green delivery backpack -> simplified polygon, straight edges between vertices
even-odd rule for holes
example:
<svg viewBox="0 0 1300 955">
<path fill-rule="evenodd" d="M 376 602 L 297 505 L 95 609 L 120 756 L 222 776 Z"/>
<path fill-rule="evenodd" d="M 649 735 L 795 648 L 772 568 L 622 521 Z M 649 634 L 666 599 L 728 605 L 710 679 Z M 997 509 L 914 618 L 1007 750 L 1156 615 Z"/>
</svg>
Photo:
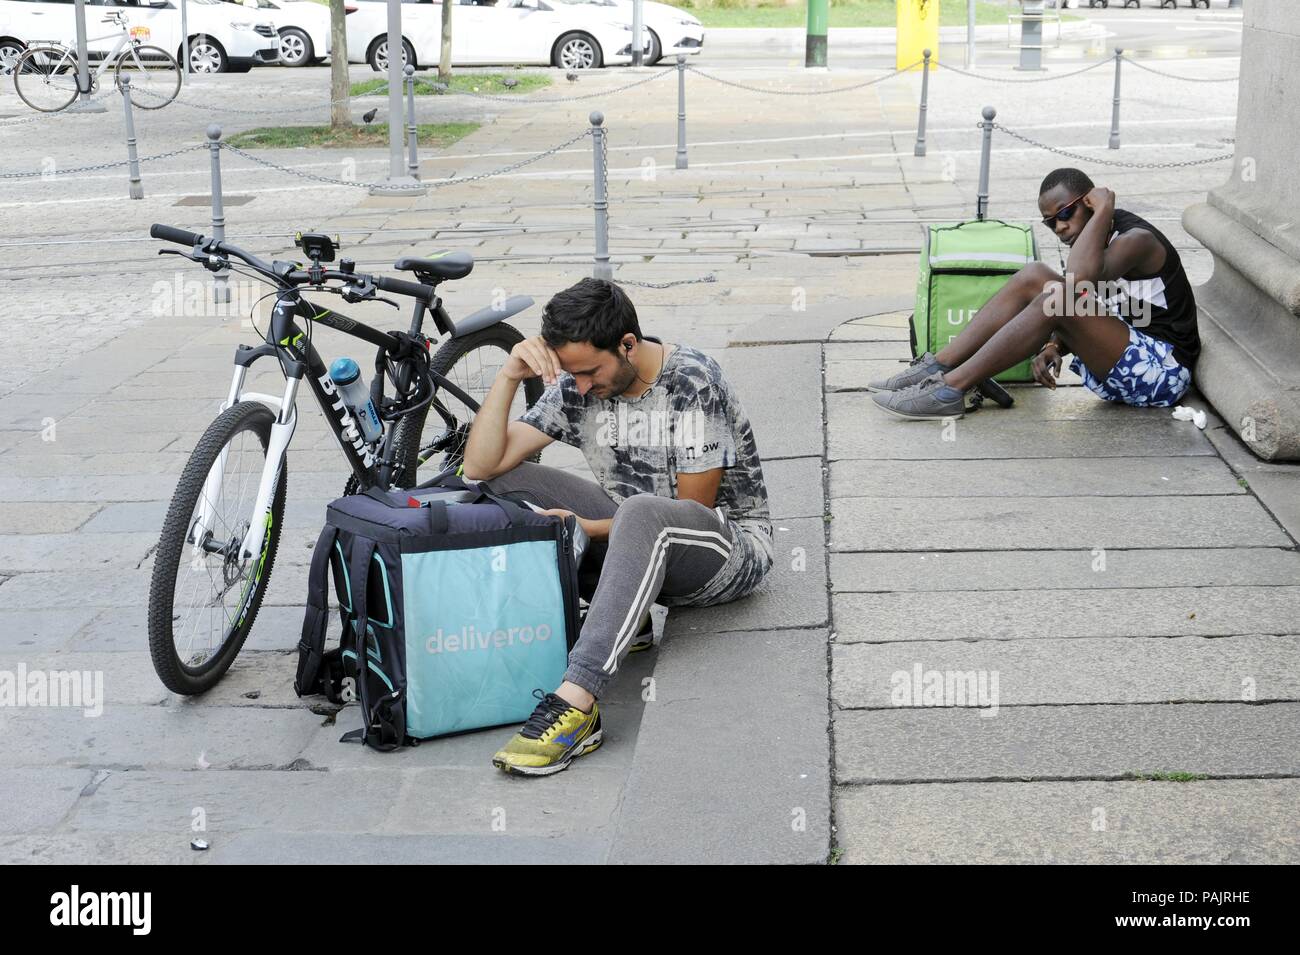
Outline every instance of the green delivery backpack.
<svg viewBox="0 0 1300 955">
<path fill-rule="evenodd" d="M 915 310 L 911 321 L 911 344 L 914 357 L 926 351 L 937 352 L 961 332 L 973 316 L 1005 283 L 1016 271 L 1037 259 L 1037 249 L 1031 226 L 986 219 L 929 227 L 921 254 Z M 995 377 L 997 381 L 1028 382 L 1033 380 L 1029 359 Z"/>
</svg>

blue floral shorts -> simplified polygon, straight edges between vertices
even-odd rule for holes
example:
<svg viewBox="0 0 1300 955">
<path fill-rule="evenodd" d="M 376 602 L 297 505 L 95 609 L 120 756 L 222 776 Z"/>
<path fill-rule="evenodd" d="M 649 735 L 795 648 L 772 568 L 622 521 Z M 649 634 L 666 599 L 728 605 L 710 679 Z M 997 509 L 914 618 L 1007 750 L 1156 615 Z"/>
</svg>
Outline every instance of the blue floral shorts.
<svg viewBox="0 0 1300 955">
<path fill-rule="evenodd" d="M 1076 356 L 1071 359 L 1071 370 L 1080 375 L 1085 386 L 1103 399 L 1140 407 L 1166 407 L 1176 404 L 1191 385 L 1191 372 L 1176 360 L 1172 345 L 1129 326 L 1130 343 L 1119 360 L 1103 379 L 1097 378 Z"/>
</svg>

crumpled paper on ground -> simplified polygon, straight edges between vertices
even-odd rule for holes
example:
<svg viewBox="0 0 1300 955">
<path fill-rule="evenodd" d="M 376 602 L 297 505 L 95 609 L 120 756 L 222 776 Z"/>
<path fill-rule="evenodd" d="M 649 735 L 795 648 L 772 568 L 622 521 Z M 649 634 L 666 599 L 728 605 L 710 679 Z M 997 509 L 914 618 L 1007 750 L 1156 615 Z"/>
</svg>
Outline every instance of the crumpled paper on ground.
<svg viewBox="0 0 1300 955">
<path fill-rule="evenodd" d="M 1207 424 L 1207 415 L 1203 410 L 1190 408 L 1185 406 L 1177 406 L 1172 413 L 1172 417 L 1177 420 L 1193 421 L 1198 429 L 1204 430 Z"/>
</svg>

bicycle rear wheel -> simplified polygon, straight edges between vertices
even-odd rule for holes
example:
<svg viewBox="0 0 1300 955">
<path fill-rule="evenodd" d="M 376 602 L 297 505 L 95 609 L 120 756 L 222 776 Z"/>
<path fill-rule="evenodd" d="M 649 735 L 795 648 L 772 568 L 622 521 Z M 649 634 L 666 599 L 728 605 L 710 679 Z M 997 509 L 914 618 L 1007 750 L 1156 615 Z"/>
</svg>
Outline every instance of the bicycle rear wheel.
<svg viewBox="0 0 1300 955">
<path fill-rule="evenodd" d="M 395 486 L 411 487 L 449 468 L 458 468 L 463 461 L 464 448 L 475 411 L 445 390 L 439 390 L 431 405 L 399 420 L 394 436 L 396 444 L 395 461 L 399 464 L 394 481 Z M 432 359 L 431 369 L 449 380 L 480 405 L 514 346 L 523 340 L 523 335 L 511 325 L 500 323 L 463 337 L 450 339 L 441 346 Z M 511 419 L 534 405 L 544 390 L 539 377 L 525 380 L 512 405 Z"/>
<path fill-rule="evenodd" d="M 242 401 L 221 414 L 204 433 L 181 476 L 166 517 L 155 557 L 149 600 L 149 645 L 156 672 L 168 690 L 185 695 L 205 692 L 220 680 L 241 648 L 255 620 L 269 582 L 281 528 L 287 484 L 287 463 L 282 467 L 269 514 L 265 515 L 267 530 L 259 556 L 242 561 L 237 555 L 250 524 L 275 416 L 264 404 Z M 210 527 L 201 534 L 195 532 L 208 474 L 224 456 L 223 478 L 219 488 L 207 501 L 211 514 Z"/>
<path fill-rule="evenodd" d="M 118 57 L 114 69 L 114 77 L 117 90 L 122 90 L 122 77 L 129 77 L 132 94 L 132 106 L 148 110 L 160 109 L 172 102 L 178 94 L 181 86 L 181 72 L 178 62 L 168 53 L 157 46 L 144 45 L 128 48 Z"/>
<path fill-rule="evenodd" d="M 78 96 L 77 77 L 77 59 L 70 51 L 59 47 L 36 47 L 27 49 L 13 67 L 15 89 L 21 99 L 31 108 L 41 112 L 57 112 L 69 106 Z"/>
</svg>

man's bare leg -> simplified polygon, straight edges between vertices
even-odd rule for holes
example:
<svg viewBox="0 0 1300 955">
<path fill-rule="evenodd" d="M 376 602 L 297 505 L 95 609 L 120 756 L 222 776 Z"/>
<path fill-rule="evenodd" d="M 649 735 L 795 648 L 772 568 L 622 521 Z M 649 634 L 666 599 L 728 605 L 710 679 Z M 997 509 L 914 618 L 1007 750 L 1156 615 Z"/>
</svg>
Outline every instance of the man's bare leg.
<svg viewBox="0 0 1300 955">
<path fill-rule="evenodd" d="M 1043 263 L 1031 263 L 1018 271 L 975 315 L 961 333 L 935 355 L 936 360 L 946 367 L 955 368 L 968 360 L 1004 326 L 1024 310 L 1035 297 L 1041 293 L 1048 284 L 1062 281 L 1061 276 Z"/>
<path fill-rule="evenodd" d="M 944 374 L 944 382 L 952 388 L 964 391 L 1034 355 L 1055 331 L 1070 352 L 1076 354 L 1087 368 L 1100 378 L 1108 373 L 1123 354 L 1129 343 L 1129 326 L 1121 320 L 1101 310 L 1092 298 L 1063 309 L 1061 297 L 1041 292 L 1023 309 L 994 333 L 977 352 L 959 366 Z"/>
</svg>

